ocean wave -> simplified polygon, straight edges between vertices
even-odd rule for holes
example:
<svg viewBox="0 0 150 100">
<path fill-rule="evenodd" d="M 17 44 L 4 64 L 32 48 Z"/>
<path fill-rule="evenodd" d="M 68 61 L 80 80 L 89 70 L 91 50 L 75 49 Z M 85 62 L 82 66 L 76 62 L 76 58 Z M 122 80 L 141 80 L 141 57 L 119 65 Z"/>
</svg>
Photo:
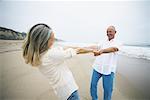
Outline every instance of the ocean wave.
<svg viewBox="0 0 150 100">
<path fill-rule="evenodd" d="M 123 46 L 121 49 L 120 53 L 121 55 L 125 55 L 130 57 L 141 58 L 145 59 L 150 60 L 150 48 L 148 47 L 144 47 L 140 46 L 142 47 L 138 46 Z"/>
</svg>

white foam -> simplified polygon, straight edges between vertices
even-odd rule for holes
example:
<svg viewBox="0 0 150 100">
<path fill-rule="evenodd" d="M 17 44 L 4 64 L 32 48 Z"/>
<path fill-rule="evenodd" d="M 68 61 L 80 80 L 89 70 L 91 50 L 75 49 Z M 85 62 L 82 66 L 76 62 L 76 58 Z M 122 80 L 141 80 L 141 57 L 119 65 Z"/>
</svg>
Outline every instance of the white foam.
<svg viewBox="0 0 150 100">
<path fill-rule="evenodd" d="M 141 58 L 145 59 L 150 60 L 150 48 L 148 47 L 144 47 L 130 46 L 123 46 L 121 50 L 120 54 L 125 55 L 131 57 Z"/>
</svg>

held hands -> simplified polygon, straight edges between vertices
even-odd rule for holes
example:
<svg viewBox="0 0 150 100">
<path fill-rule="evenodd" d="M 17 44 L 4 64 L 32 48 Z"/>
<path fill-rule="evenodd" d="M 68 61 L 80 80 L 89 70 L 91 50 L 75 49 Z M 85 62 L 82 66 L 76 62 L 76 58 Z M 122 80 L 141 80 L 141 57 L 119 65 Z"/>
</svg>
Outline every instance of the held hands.
<svg viewBox="0 0 150 100">
<path fill-rule="evenodd" d="M 93 50 L 94 56 L 98 56 L 102 54 L 103 52 L 103 50 L 97 51 L 99 50 Z"/>
</svg>

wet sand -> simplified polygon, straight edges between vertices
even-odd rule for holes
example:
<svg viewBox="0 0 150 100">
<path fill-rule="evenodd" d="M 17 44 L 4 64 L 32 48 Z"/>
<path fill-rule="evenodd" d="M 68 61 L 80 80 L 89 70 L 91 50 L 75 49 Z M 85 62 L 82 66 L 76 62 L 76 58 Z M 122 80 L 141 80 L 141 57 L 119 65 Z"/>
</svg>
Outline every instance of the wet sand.
<svg viewBox="0 0 150 100">
<path fill-rule="evenodd" d="M 0 65 L 1 77 L 0 82 L 1 82 L 0 86 L 1 92 L 1 100 L 57 100 L 57 98 L 54 93 L 51 87 L 48 83 L 48 80 L 39 72 L 37 68 L 34 68 L 29 65 L 25 64 L 25 63 L 22 57 L 21 42 L 20 43 L 16 42 L 15 43 L 10 41 L 0 41 L 1 48 L 0 49 L 0 59 L 1 67 Z M 120 56 L 119 58 L 117 74 L 116 72 L 115 76 L 114 89 L 113 93 L 112 100 L 150 100 L 150 98 L 148 94 L 150 93 L 150 84 L 149 86 L 150 78 L 149 79 L 150 71 L 150 61 L 145 60 L 141 59 L 131 58 L 124 56 Z M 92 64 L 95 58 L 92 54 L 86 54 L 84 55 L 79 55 L 67 61 L 68 66 L 72 72 L 78 85 L 79 85 L 79 91 L 81 100 L 91 100 L 90 93 L 89 94 L 91 76 L 92 72 Z M 98 87 L 98 91 L 99 99 L 102 100 L 103 96 L 102 80 L 100 80 L 99 83 Z M 17 50 L 14 49 L 17 48 Z"/>
</svg>

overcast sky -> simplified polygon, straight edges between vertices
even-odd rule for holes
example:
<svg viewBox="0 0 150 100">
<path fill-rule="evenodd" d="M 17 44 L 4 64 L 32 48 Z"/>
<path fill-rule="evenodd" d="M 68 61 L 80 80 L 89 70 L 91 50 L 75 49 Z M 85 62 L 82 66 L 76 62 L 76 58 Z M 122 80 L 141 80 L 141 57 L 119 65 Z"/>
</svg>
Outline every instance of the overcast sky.
<svg viewBox="0 0 150 100">
<path fill-rule="evenodd" d="M 22 32 L 27 32 L 32 25 L 39 23 L 45 23 L 49 25 L 54 31 L 56 33 L 56 37 L 65 40 L 75 42 L 98 42 L 106 38 L 106 29 L 109 25 L 113 25 L 115 26 L 117 30 L 117 34 L 116 38 L 121 41 L 125 43 L 143 43 L 150 44 L 150 2 L 146 1 L 141 2 L 139 1 L 123 1 L 125 2 L 113 1 L 114 2 L 108 1 L 94 2 L 90 1 L 78 2 L 68 1 L 64 2 L 52 1 L 34 1 L 30 2 L 20 1 L 22 2 L 16 1 L 0 1 L 0 26 L 9 28 Z"/>
</svg>

